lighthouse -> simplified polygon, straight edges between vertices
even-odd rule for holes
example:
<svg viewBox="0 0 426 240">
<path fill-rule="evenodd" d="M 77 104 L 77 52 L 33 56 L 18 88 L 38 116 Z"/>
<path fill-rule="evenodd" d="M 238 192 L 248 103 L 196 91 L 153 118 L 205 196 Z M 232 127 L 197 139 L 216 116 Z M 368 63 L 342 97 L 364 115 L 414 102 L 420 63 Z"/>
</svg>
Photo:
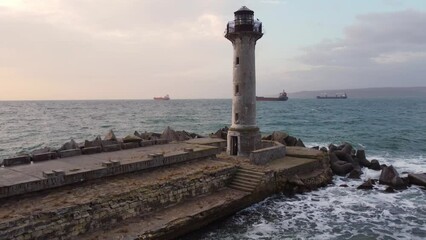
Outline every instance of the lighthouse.
<svg viewBox="0 0 426 240">
<path fill-rule="evenodd" d="M 233 46 L 233 83 L 232 106 L 232 123 L 229 129 L 227 139 L 227 153 L 231 155 L 244 156 L 248 156 L 252 151 L 260 148 L 261 142 L 261 136 L 256 123 L 256 86 L 255 63 L 255 47 L 257 40 L 263 36 L 262 28 L 262 24 L 258 19 L 254 19 L 254 12 L 245 6 L 234 12 L 234 20 L 228 23 L 225 32 L 225 37 L 230 40 Z"/>
</svg>

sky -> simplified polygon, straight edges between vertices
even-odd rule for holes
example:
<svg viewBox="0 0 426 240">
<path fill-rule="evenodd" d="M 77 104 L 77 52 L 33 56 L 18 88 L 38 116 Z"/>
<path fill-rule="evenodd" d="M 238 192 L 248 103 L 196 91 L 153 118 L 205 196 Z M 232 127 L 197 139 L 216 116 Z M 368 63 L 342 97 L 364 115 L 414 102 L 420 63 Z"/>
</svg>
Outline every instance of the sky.
<svg viewBox="0 0 426 240">
<path fill-rule="evenodd" d="M 328 89 L 339 89 L 381 87 L 403 87 L 426 86 L 426 0 L 241 0 L 17 0 L 0 0 L 0 100 L 66 100 L 89 99 L 150 99 L 167 94 L 173 99 L 232 98 L 232 66 L 233 50 L 232 45 L 223 35 L 227 22 L 233 20 L 233 12 L 244 5 L 250 8 L 263 23 L 265 34 L 256 44 L 256 67 L 257 95 L 272 96 L 284 89 L 288 92 Z"/>
</svg>

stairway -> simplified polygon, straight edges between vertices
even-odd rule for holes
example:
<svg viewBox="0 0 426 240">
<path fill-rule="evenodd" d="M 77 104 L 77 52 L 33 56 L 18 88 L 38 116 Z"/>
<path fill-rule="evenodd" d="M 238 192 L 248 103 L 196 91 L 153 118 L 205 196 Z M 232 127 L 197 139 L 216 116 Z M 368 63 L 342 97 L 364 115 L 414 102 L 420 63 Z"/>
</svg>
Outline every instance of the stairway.
<svg viewBox="0 0 426 240">
<path fill-rule="evenodd" d="M 240 166 L 237 171 L 229 186 L 230 188 L 242 191 L 249 192 L 253 192 L 259 184 L 261 181 L 265 173 L 251 169 L 245 168 L 241 168 Z"/>
</svg>

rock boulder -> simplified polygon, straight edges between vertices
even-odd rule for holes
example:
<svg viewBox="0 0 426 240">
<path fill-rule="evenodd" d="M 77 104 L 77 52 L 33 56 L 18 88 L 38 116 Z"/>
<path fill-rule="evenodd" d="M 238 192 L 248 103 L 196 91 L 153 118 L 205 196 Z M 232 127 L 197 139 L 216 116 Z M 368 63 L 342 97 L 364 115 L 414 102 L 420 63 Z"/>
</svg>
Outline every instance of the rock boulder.
<svg viewBox="0 0 426 240">
<path fill-rule="evenodd" d="M 392 165 L 388 167 L 387 166 L 383 168 L 380 176 L 379 181 L 380 184 L 384 184 L 392 187 L 396 189 L 403 189 L 407 187 L 407 186 L 404 181 L 400 178 L 399 174 L 393 166 Z"/>
<path fill-rule="evenodd" d="M 369 190 L 373 189 L 374 183 L 371 179 L 368 179 L 368 180 L 364 182 L 364 183 L 357 187 L 357 189 L 362 189 Z"/>
<path fill-rule="evenodd" d="M 412 184 L 426 187 L 426 173 L 420 173 L 416 174 L 414 173 L 409 173 L 408 176 L 409 183 Z"/>
<path fill-rule="evenodd" d="M 369 168 L 373 170 L 381 170 L 381 166 L 378 160 L 374 159 L 370 161 L 372 162 L 371 163 L 369 167 Z"/>
<path fill-rule="evenodd" d="M 112 129 L 105 135 L 104 140 L 107 141 L 117 141 L 117 139 Z"/>
<path fill-rule="evenodd" d="M 79 147 L 78 143 L 76 143 L 72 138 L 71 140 L 63 145 L 59 150 L 60 151 L 66 150 L 79 149 Z"/>
</svg>

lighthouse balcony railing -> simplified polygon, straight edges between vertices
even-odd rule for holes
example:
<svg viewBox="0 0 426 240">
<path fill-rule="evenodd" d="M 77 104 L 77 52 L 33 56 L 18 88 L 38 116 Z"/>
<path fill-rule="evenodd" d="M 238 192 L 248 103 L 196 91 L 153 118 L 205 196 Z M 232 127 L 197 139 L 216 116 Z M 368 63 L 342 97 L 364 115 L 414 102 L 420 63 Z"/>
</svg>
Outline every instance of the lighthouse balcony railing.
<svg viewBox="0 0 426 240">
<path fill-rule="evenodd" d="M 225 36 L 230 33 L 234 33 L 237 32 L 235 26 L 235 22 L 233 21 L 229 21 L 231 22 L 228 22 L 227 26 L 224 32 L 224 34 Z M 260 21 L 256 21 L 252 24 L 252 28 L 253 27 L 251 31 L 260 33 L 264 33 L 263 26 L 262 28 L 262 23 Z"/>
</svg>

